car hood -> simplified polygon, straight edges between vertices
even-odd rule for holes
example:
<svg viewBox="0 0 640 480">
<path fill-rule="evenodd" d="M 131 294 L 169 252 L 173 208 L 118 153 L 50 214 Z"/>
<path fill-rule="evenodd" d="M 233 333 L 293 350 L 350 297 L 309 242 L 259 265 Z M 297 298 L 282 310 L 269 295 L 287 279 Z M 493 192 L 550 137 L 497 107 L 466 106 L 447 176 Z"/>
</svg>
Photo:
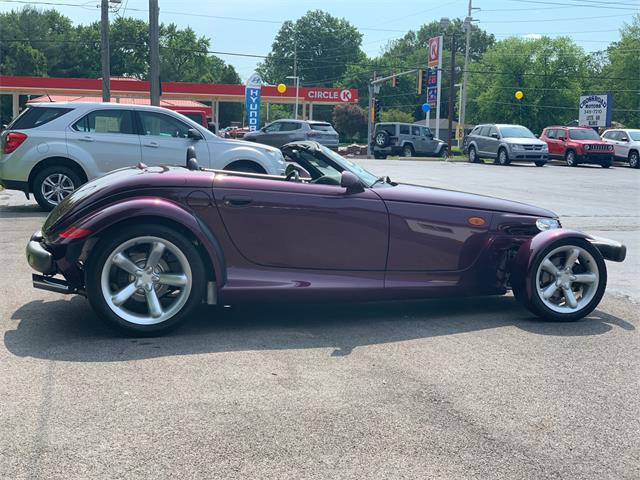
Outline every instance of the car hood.
<svg viewBox="0 0 640 480">
<path fill-rule="evenodd" d="M 238 139 L 234 139 L 220 138 L 219 142 L 220 141 L 225 144 L 232 146 L 248 147 L 249 148 L 260 150 L 268 152 L 278 152 L 280 149 L 267 145 Z"/>
<path fill-rule="evenodd" d="M 503 138 L 502 141 L 506 143 L 515 144 L 519 144 L 540 145 L 546 145 L 546 142 L 536 138 L 522 137 L 510 137 L 508 138 Z"/>
<path fill-rule="evenodd" d="M 581 144 L 606 144 L 608 143 L 604 141 L 599 139 L 571 139 L 570 141 L 574 143 Z"/>
<path fill-rule="evenodd" d="M 383 200 L 412 203 L 417 203 L 448 206 L 527 215 L 541 217 L 558 218 L 554 212 L 534 206 L 522 203 L 481 195 L 409 184 L 397 184 L 393 186 L 374 189 Z"/>
</svg>

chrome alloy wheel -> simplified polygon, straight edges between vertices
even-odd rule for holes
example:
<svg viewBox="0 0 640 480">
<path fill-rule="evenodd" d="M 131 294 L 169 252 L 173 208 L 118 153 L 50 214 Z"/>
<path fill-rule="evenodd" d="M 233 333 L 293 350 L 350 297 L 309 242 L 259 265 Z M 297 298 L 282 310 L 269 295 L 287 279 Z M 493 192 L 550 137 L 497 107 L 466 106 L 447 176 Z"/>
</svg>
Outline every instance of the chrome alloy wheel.
<svg viewBox="0 0 640 480">
<path fill-rule="evenodd" d="M 540 264 L 536 273 L 536 293 L 545 306 L 557 313 L 574 313 L 586 307 L 594 297 L 598 289 L 599 279 L 599 272 L 597 264 L 592 255 L 586 249 L 573 245 L 563 245 L 549 252 Z"/>
<path fill-rule="evenodd" d="M 139 325 L 153 325 L 166 321 L 178 313 L 188 300 L 192 287 L 192 272 L 187 258 L 177 246 L 165 239 L 151 236 L 144 236 L 130 239 L 116 247 L 107 258 L 102 268 L 101 277 L 101 289 L 104 300 L 112 311 L 119 317 L 128 322 Z"/>
<path fill-rule="evenodd" d="M 61 173 L 53 173 L 45 178 L 41 185 L 41 192 L 43 197 L 50 203 L 54 205 L 58 204 L 67 196 L 75 190 L 75 186 L 73 180 L 66 175 Z"/>
</svg>

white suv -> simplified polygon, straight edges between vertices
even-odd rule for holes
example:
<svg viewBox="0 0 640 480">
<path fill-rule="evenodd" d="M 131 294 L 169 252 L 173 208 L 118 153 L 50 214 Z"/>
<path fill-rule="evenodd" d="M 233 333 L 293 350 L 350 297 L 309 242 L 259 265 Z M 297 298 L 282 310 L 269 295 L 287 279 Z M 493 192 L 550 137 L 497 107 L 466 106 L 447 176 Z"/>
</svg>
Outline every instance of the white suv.
<svg viewBox="0 0 640 480">
<path fill-rule="evenodd" d="M 614 145 L 615 160 L 627 161 L 632 168 L 640 168 L 640 129 L 612 129 L 604 131 L 601 138 L 608 143 Z"/>
<path fill-rule="evenodd" d="M 14 120 L 1 135 L 0 184 L 6 188 L 33 194 L 43 209 L 50 210 L 81 184 L 110 171 L 142 162 L 147 165 L 172 165 L 185 163 L 187 147 L 194 146 L 200 165 L 211 168 L 282 175 L 286 166 L 282 154 L 277 148 L 249 142 L 221 138 L 181 114 L 160 107 L 125 105 L 114 103 L 98 103 L 70 102 L 66 103 L 41 103 L 31 105 Z"/>
</svg>

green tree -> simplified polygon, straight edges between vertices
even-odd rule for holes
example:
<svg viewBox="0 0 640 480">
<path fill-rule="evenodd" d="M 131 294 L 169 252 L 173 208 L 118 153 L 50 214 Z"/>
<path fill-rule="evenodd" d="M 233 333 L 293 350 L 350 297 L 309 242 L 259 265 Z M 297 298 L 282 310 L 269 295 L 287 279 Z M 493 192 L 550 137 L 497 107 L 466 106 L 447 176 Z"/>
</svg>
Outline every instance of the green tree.
<svg viewBox="0 0 640 480">
<path fill-rule="evenodd" d="M 396 109 L 391 109 L 387 110 L 382 110 L 380 113 L 380 122 L 395 122 L 414 123 L 414 118 L 412 113 L 407 112 Z"/>
<path fill-rule="evenodd" d="M 640 124 L 640 15 L 635 15 L 630 23 L 626 23 L 620 31 L 620 40 L 611 44 L 607 50 L 608 62 L 602 69 L 602 86 L 604 92 L 611 92 L 613 96 L 613 120 L 623 123 L 627 126 L 637 128 Z"/>
<path fill-rule="evenodd" d="M 308 12 L 297 20 L 284 22 L 274 40 L 271 51 L 263 63 L 257 69 L 268 83 L 284 82 L 286 76 L 293 75 L 294 52 L 297 53 L 298 74 L 304 83 L 321 86 L 331 86 L 343 76 L 348 64 L 363 60 L 366 55 L 360 50 L 362 34 L 345 19 L 340 19 L 320 10 Z"/>
<path fill-rule="evenodd" d="M 341 140 L 346 141 L 352 140 L 356 138 L 366 137 L 367 120 L 365 111 L 359 106 L 355 104 L 339 104 L 334 107 L 332 117 L 334 127 L 340 136 Z"/>
<path fill-rule="evenodd" d="M 588 77 L 588 60 L 583 50 L 566 37 L 551 38 L 547 37 L 531 40 L 513 37 L 500 41 L 488 50 L 480 61 L 470 67 L 467 111 L 469 122 L 473 123 L 486 122 L 503 122 L 522 123 L 535 132 L 540 132 L 543 127 L 552 124 L 562 124 L 577 118 L 579 97 L 584 79 Z M 521 102 L 516 101 L 514 94 L 519 90 L 523 91 L 525 96 Z"/>
</svg>

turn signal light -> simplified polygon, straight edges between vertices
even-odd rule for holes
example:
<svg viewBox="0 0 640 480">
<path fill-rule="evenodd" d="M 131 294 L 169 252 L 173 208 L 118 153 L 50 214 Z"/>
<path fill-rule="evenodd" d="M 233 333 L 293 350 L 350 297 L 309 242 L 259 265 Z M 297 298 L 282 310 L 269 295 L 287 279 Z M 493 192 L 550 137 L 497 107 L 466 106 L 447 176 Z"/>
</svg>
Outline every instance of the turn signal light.
<svg viewBox="0 0 640 480">
<path fill-rule="evenodd" d="M 92 232 L 88 229 L 71 226 L 59 234 L 60 237 L 67 239 L 77 239 L 82 238 L 90 234 Z"/>
<path fill-rule="evenodd" d="M 26 134 L 19 132 L 9 132 L 6 137 L 3 150 L 5 154 L 11 153 L 17 149 L 27 138 Z"/>
</svg>

